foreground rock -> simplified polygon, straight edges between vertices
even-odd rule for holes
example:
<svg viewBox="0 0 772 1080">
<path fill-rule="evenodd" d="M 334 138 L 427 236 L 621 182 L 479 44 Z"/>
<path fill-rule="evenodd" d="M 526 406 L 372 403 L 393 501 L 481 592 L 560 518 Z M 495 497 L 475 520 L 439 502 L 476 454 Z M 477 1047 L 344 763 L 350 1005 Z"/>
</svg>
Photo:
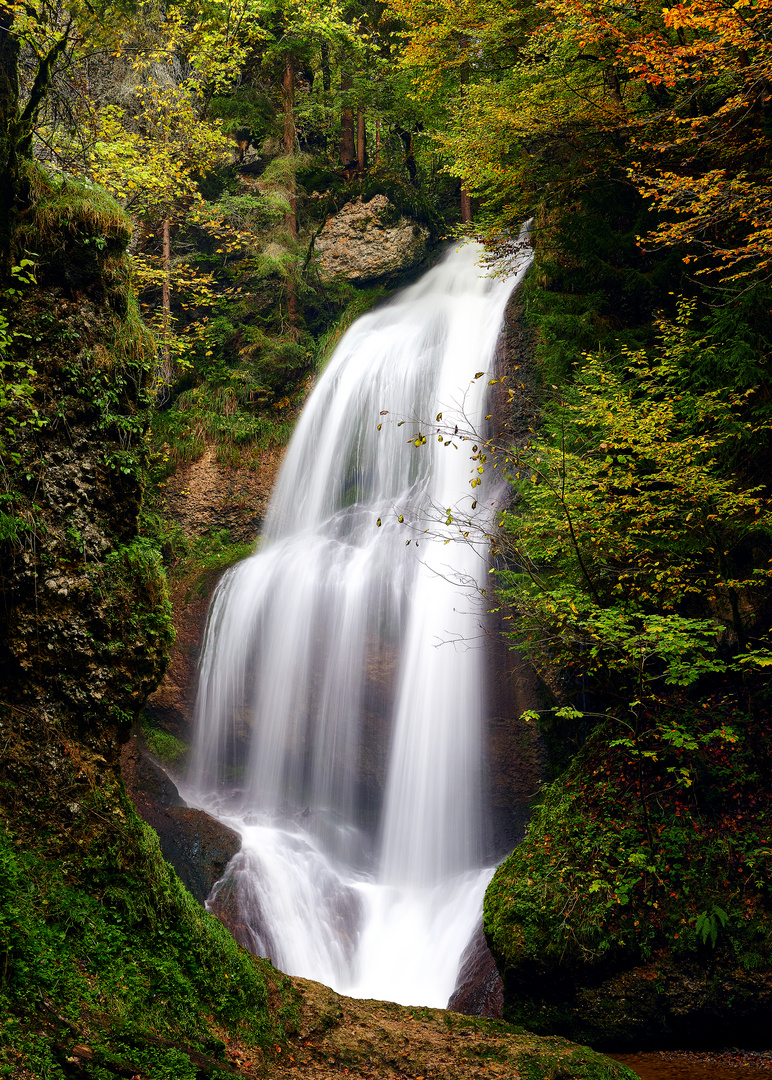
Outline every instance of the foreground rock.
<svg viewBox="0 0 772 1080">
<path fill-rule="evenodd" d="M 231 1044 L 229 1056 L 244 1076 L 299 1077 L 322 1080 L 343 1075 L 395 1080 L 424 1078 L 434 1080 L 466 1080 L 498 1077 L 507 1080 L 633 1080 L 634 1074 L 627 1067 L 591 1050 L 560 1038 L 541 1038 L 501 1022 L 466 1017 L 445 1010 L 403 1007 L 392 1003 L 346 999 L 323 985 L 295 978 L 292 983 L 300 999 L 294 1030 L 287 1044 L 275 1046 L 267 1055 L 252 1055 Z"/>
<path fill-rule="evenodd" d="M 385 195 L 376 195 L 366 203 L 360 197 L 345 205 L 340 212 L 329 219 L 315 243 L 323 279 L 339 279 L 359 284 L 395 277 L 418 266 L 428 252 L 429 231 L 414 220 L 401 216 Z"/>
</svg>

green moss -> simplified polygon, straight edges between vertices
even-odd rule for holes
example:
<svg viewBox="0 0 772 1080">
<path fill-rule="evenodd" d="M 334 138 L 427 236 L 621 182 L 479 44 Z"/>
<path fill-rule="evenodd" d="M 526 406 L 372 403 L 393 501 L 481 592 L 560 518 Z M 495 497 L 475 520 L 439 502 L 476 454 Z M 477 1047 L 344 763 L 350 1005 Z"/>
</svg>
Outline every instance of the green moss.
<svg viewBox="0 0 772 1080">
<path fill-rule="evenodd" d="M 225 465 L 253 467 L 257 465 L 260 453 L 267 449 L 286 445 L 294 426 L 295 413 L 285 404 L 282 409 L 263 413 L 256 410 L 253 392 L 243 380 L 234 380 L 229 386 L 220 386 L 207 383 L 181 393 L 171 408 L 153 415 L 151 430 L 154 449 L 152 464 L 153 477 L 157 482 L 171 474 L 178 465 L 197 460 L 202 456 L 209 442 L 214 446 L 216 463 Z"/>
<path fill-rule="evenodd" d="M 129 543 L 121 546 L 109 554 L 101 566 L 95 566 L 90 572 L 93 581 L 104 597 L 106 618 L 121 627 L 121 637 L 142 640 L 148 647 L 166 650 L 173 643 L 175 633 L 172 621 L 172 610 L 166 577 L 160 552 L 152 540 L 145 537 L 136 537 Z M 116 635 L 116 649 L 120 642 Z"/>
<path fill-rule="evenodd" d="M 110 1058 L 146 1068 L 154 1078 L 196 1076 L 187 1048 L 215 1057 L 223 1048 L 223 1026 L 248 1045 L 259 1046 L 282 1035 L 282 1020 L 269 1017 L 266 975 L 273 970 L 238 947 L 228 932 L 193 901 L 161 856 L 156 836 L 124 801 L 118 815 L 103 804 L 82 806 L 85 818 L 97 824 L 75 838 L 75 850 L 65 859 L 51 860 L 19 844 L 10 833 L 0 830 L 0 968 L 4 973 L 0 1001 L 7 1022 L 0 1038 L 0 1067 L 25 1065 L 34 1076 L 63 1076 L 64 1061 L 74 1042 L 87 1043 L 95 1052 L 93 1077 L 100 1077 L 99 1062 Z M 108 818 L 122 821 L 119 830 L 101 828 L 99 821 Z M 293 994 L 283 987 L 289 1005 L 294 1008 Z"/>
<path fill-rule="evenodd" d="M 107 249 L 123 252 L 128 244 L 131 236 L 131 220 L 109 193 L 97 185 L 60 174 L 48 173 L 38 166 L 30 165 L 30 176 L 33 200 L 32 211 L 21 227 L 22 236 L 28 240 L 31 250 L 47 249 L 60 249 L 73 244 L 80 246 L 92 245 L 98 252 Z"/>
<path fill-rule="evenodd" d="M 152 755 L 164 765 L 172 767 L 181 765 L 185 762 L 190 748 L 183 742 L 171 734 L 155 726 L 146 714 L 142 721 L 142 729 L 146 744 Z"/>
<path fill-rule="evenodd" d="M 255 541 L 237 542 L 232 541 L 228 530 L 215 530 L 192 541 L 190 555 L 187 565 L 188 570 L 201 571 L 219 569 L 225 569 L 250 556 L 255 551 Z"/>
<path fill-rule="evenodd" d="M 635 758 L 605 727 L 597 729 L 567 772 L 548 788 L 530 823 L 525 840 L 498 869 L 485 896 L 484 928 L 507 988 L 505 1016 L 539 1031 L 556 1031 L 591 1042 L 592 1024 L 582 1027 L 580 992 L 618 973 L 649 965 L 702 972 L 707 981 L 713 971 L 725 997 L 728 985 L 743 996 L 772 947 L 772 797 L 758 771 L 758 748 L 772 736 L 770 715 L 761 707 L 747 715 L 741 700 L 725 692 L 696 703 L 683 703 L 698 734 L 732 719 L 737 742 L 709 742 L 677 751 L 663 746 L 655 730 L 639 732 L 641 756 Z M 676 1023 L 663 999 L 661 1033 Z M 608 1033 L 614 1033 L 620 1011 L 608 1006 Z M 695 782 L 686 787 L 673 779 L 686 768 Z M 654 970 L 644 977 L 650 990 L 661 991 Z M 598 1005 L 594 1038 L 602 1028 L 598 1016 L 606 1006 Z"/>
</svg>

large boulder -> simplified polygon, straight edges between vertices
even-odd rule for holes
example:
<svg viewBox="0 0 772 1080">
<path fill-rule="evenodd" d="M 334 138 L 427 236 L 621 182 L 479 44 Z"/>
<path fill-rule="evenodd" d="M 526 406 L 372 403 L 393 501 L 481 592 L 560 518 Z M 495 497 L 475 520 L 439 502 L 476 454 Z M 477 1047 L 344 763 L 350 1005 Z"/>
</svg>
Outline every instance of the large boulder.
<svg viewBox="0 0 772 1080">
<path fill-rule="evenodd" d="M 326 223 L 315 243 L 322 279 L 340 279 L 359 284 L 395 277 L 419 265 L 428 253 L 429 230 L 417 222 L 400 214 L 385 195 L 377 195 L 365 203 L 361 197 L 348 203 Z"/>
<path fill-rule="evenodd" d="M 526 838 L 498 868 L 486 893 L 483 918 L 486 938 L 504 983 L 504 1019 L 542 1034 L 560 1034 L 598 1047 L 623 1049 L 695 1044 L 751 1045 L 772 1028 L 772 904 L 768 887 L 772 830 L 772 795 L 759 764 L 772 735 L 772 718 L 767 714 L 744 717 L 724 689 L 694 720 L 696 753 L 692 763 L 700 785 L 676 785 L 667 751 L 639 762 L 610 728 L 597 728 L 567 772 L 546 789 L 528 827 Z M 706 737 L 724 714 L 734 716 L 732 748 Z"/>
</svg>

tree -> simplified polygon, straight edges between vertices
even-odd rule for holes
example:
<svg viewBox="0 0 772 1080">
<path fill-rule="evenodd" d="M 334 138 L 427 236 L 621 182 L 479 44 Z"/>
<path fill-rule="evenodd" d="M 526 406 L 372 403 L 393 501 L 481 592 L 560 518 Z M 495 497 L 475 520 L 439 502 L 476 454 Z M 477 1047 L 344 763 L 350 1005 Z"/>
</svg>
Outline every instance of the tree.
<svg viewBox="0 0 772 1080">
<path fill-rule="evenodd" d="M 435 131 L 451 170 L 493 215 L 492 230 L 515 226 L 535 204 L 568 206 L 596 179 L 633 185 L 652 210 L 651 229 L 639 239 L 642 247 L 677 247 L 709 284 L 746 286 L 768 278 L 772 236 L 767 224 L 772 197 L 767 178 L 770 156 L 769 124 L 772 53 L 769 41 L 769 0 L 742 2 L 730 7 L 718 0 L 664 8 L 647 0 L 631 7 L 588 0 L 555 0 L 514 8 L 494 0 L 471 0 L 461 5 L 425 0 L 417 4 L 391 0 L 390 6 L 408 28 L 402 62 L 411 73 L 416 96 L 426 99 L 441 92 L 452 101 L 451 122 Z"/>
<path fill-rule="evenodd" d="M 45 100 L 57 62 L 66 48 L 73 28 L 74 15 L 72 10 L 49 6 L 44 0 L 37 6 L 3 1 L 0 5 L 0 275 L 7 276 L 12 261 L 13 231 L 16 211 L 27 203 L 29 195 L 25 172 L 26 164 L 32 159 L 34 126 Z M 25 50 L 32 56 L 30 85 L 26 96 L 21 92 L 22 54 Z"/>
<path fill-rule="evenodd" d="M 745 403 L 752 393 L 726 389 L 697 392 L 690 387 L 695 355 L 709 346 L 690 327 L 693 305 L 683 304 L 677 323 L 659 322 L 659 345 L 654 352 L 622 350 L 619 364 L 611 364 L 601 356 L 587 356 L 574 389 L 548 407 L 543 432 L 510 458 L 516 495 L 512 508 L 501 515 L 502 554 L 511 568 L 501 572 L 504 599 L 519 612 L 518 631 L 526 634 L 525 648 L 545 648 L 560 666 L 601 679 L 606 690 L 630 699 L 647 697 L 658 682 L 686 685 L 724 660 L 716 659 L 716 633 L 732 648 L 749 646 L 759 597 L 772 576 L 764 555 L 772 527 L 772 505 L 761 488 L 747 488 L 726 469 L 726 450 L 742 429 L 758 431 L 745 417 Z"/>
</svg>

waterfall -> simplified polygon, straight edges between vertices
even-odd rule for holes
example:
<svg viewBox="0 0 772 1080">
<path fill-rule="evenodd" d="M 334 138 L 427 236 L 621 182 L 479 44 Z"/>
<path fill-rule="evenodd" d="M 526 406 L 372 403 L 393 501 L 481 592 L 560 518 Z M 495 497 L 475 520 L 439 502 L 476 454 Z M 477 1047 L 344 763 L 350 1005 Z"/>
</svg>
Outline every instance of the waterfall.
<svg viewBox="0 0 772 1080">
<path fill-rule="evenodd" d="M 492 869 L 485 866 L 482 731 L 485 703 L 481 641 L 487 559 L 486 542 L 496 493 L 486 472 L 473 488 L 478 472 L 467 442 L 437 436 L 437 413 L 444 431 L 485 429 L 486 399 L 507 298 L 527 267 L 528 258 L 506 279 L 487 277 L 479 265 L 481 249 L 470 242 L 457 249 L 387 305 L 358 319 L 340 342 L 300 417 L 281 470 L 256 554 L 225 574 L 211 604 L 201 663 L 193 762 L 185 797 L 239 830 L 243 845 L 208 901 L 244 943 L 284 971 L 319 980 L 346 994 L 443 1007 L 453 990 L 461 954 L 473 930 Z M 458 519 L 470 522 L 467 541 L 459 542 Z"/>
</svg>

